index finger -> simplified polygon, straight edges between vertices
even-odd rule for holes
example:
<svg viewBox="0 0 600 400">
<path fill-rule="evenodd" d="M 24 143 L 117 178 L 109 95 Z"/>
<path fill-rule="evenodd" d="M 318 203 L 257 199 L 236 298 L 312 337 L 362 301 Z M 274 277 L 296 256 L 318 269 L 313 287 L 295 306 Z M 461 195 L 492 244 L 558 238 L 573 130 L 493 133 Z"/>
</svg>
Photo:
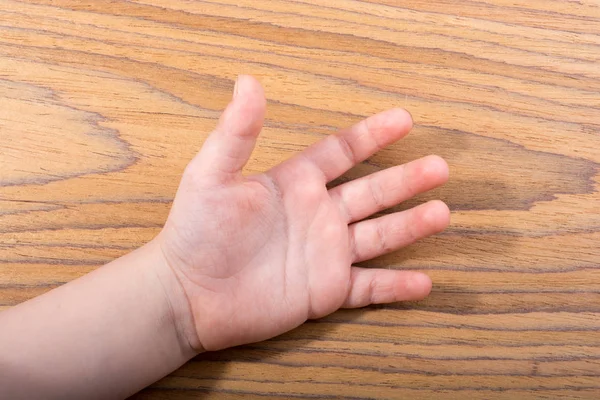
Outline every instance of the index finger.
<svg viewBox="0 0 600 400">
<path fill-rule="evenodd" d="M 363 161 L 380 150 L 406 136 L 413 126 L 411 115 L 404 109 L 396 108 L 372 116 L 347 129 L 343 130 L 336 134 L 331 135 L 309 147 L 300 154 L 288 160 L 284 164 L 308 161 L 322 172 L 327 182 L 336 179 L 355 165 Z"/>
</svg>

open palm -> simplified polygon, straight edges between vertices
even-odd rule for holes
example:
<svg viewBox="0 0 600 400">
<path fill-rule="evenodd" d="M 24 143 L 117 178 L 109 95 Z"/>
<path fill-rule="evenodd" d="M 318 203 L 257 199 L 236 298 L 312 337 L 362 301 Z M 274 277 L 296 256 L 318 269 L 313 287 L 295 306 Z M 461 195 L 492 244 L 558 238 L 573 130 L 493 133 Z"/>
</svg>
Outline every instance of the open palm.
<svg viewBox="0 0 600 400">
<path fill-rule="evenodd" d="M 261 85 L 249 75 L 238 78 L 234 98 L 223 114 L 216 129 L 209 137 L 197 157 L 188 165 L 168 220 L 159 238 L 167 262 L 177 277 L 190 308 L 195 333 L 202 349 L 213 350 L 266 339 L 288 331 L 309 319 L 322 317 L 342 307 L 360 307 L 372 304 L 424 298 L 432 288 L 428 276 L 416 272 L 357 268 L 351 264 L 389 252 L 444 229 L 449 224 L 449 212 L 444 203 L 436 200 L 406 211 L 370 220 L 362 220 L 370 215 L 444 183 L 448 177 L 448 165 L 439 157 L 431 156 L 377 173 L 327 190 L 326 184 L 382 148 L 404 137 L 413 125 L 407 111 L 396 109 L 376 115 L 336 135 L 332 135 L 264 174 L 246 177 L 240 172 L 250 156 L 262 126 L 266 105 Z"/>
</svg>

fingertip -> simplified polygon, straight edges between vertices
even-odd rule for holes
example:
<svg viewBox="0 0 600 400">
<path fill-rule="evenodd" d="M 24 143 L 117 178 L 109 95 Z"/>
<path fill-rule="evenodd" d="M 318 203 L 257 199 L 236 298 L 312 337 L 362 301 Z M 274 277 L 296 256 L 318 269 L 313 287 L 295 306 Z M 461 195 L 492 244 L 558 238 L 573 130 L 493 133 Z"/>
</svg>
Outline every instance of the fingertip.
<svg viewBox="0 0 600 400">
<path fill-rule="evenodd" d="M 432 289 L 432 282 L 431 278 L 427 275 L 419 272 L 415 272 L 408 283 L 409 289 L 410 294 L 411 292 L 411 300 L 419 300 L 424 298 L 428 296 Z"/>
<path fill-rule="evenodd" d="M 425 209 L 422 218 L 424 223 L 429 226 L 432 232 L 430 233 L 438 233 L 444 230 L 449 226 L 450 222 L 450 217 L 451 213 L 449 208 L 443 201 L 439 200 L 433 200 L 428 202 L 424 205 Z"/>
<path fill-rule="evenodd" d="M 234 100 L 241 99 L 245 99 L 249 97 L 255 100 L 261 100 L 265 101 L 264 89 L 260 83 L 257 79 L 250 75 L 246 75 L 242 74 L 237 77 L 234 88 L 234 94 L 233 96 Z"/>
<path fill-rule="evenodd" d="M 390 118 L 393 122 L 394 126 L 399 129 L 403 132 L 408 133 L 413 127 L 413 119 L 412 115 L 408 110 L 401 108 L 394 108 L 389 111 L 390 115 Z"/>
<path fill-rule="evenodd" d="M 250 75 L 239 75 L 235 83 L 232 100 L 221 116 L 218 130 L 231 133 L 236 136 L 257 136 L 261 129 L 266 111 L 266 100 L 263 88 L 259 81 Z"/>
<path fill-rule="evenodd" d="M 405 110 L 401 108 L 394 108 L 375 115 L 366 120 L 369 129 L 381 148 L 401 139 L 409 133 L 413 125 L 411 115 Z"/>
<path fill-rule="evenodd" d="M 405 109 L 401 109 L 408 115 L 408 126 L 407 124 L 408 131 L 411 131 L 414 126 L 414 119 L 411 112 Z"/>
<path fill-rule="evenodd" d="M 447 162 L 441 157 L 437 155 L 430 155 L 425 158 L 427 169 L 426 175 L 440 184 L 443 184 L 447 182 L 449 178 L 449 167 Z"/>
</svg>

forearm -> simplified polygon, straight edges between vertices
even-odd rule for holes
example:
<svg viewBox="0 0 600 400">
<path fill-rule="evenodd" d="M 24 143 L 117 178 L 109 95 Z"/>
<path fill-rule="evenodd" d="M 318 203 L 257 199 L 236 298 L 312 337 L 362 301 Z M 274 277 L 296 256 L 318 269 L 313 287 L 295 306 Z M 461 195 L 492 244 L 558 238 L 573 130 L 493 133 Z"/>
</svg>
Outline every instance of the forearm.
<svg viewBox="0 0 600 400">
<path fill-rule="evenodd" d="M 149 244 L 85 276 L 0 314 L 0 395 L 10 399 L 52 398 L 123 398 L 154 382 L 180 366 L 196 354 L 189 344 L 181 327 L 188 315 L 184 315 L 187 306 L 182 298 L 173 298 L 175 291 L 171 289 L 178 284 L 166 265 L 156 265 L 163 262 L 156 242 Z"/>
</svg>

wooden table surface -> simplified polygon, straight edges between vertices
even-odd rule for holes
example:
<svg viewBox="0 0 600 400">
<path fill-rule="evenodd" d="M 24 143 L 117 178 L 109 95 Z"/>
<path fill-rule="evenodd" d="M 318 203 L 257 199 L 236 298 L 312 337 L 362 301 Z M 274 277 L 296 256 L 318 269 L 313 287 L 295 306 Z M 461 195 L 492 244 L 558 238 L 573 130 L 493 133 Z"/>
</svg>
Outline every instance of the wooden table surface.
<svg viewBox="0 0 600 400">
<path fill-rule="evenodd" d="M 268 120 L 247 172 L 262 171 L 338 129 L 384 109 L 399 106 L 411 110 L 416 126 L 409 138 L 385 150 L 347 174 L 348 179 L 432 153 L 444 156 L 451 166 L 451 182 L 444 188 L 399 207 L 404 208 L 435 196 L 444 199 L 454 211 L 449 231 L 364 265 L 428 271 L 434 281 L 434 292 L 426 301 L 339 312 L 267 342 L 200 356 L 139 395 L 138 399 L 338 398 L 475 399 L 594 398 L 600 396 L 600 122 L 600 2 L 596 0 L 412 0 L 316 0 L 114 1 L 46 0 L 24 1 L 0 0 L 0 307 L 5 309 L 78 277 L 152 239 L 164 222 L 182 170 L 206 137 L 230 97 L 237 73 L 252 73 L 264 83 L 268 98 Z"/>
</svg>

